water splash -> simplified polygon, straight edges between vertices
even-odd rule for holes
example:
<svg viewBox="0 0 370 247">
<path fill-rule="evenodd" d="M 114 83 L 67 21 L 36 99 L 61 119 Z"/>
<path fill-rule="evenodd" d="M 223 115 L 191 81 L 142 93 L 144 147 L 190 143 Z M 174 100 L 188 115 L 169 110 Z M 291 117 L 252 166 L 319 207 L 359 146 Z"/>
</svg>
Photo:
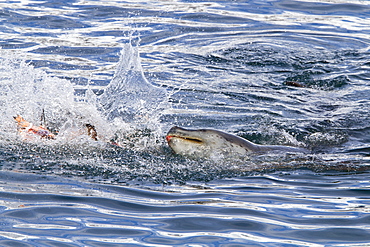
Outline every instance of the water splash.
<svg viewBox="0 0 370 247">
<path fill-rule="evenodd" d="M 144 76 L 137 47 L 133 47 L 127 43 L 122 49 L 119 63 L 114 77 L 101 96 L 97 97 L 88 87 L 85 94 L 77 97 L 73 85 L 70 81 L 50 76 L 40 69 L 36 69 L 21 59 L 19 55 L 2 51 L 2 57 L 0 61 L 0 103 L 1 107 L 0 114 L 3 120 L 0 124 L 5 133 L 16 133 L 16 127 L 13 117 L 19 114 L 29 121 L 35 124 L 41 124 L 41 114 L 45 112 L 47 128 L 58 132 L 58 142 L 69 143 L 74 140 L 81 143 L 81 136 L 86 135 L 85 124 L 89 123 L 95 126 L 101 141 L 109 141 L 113 139 L 123 145 L 132 148 L 145 149 L 161 137 L 162 133 L 160 121 L 162 110 L 166 108 L 167 98 L 166 91 L 160 88 L 151 85 Z"/>
<path fill-rule="evenodd" d="M 150 85 L 144 76 L 139 60 L 137 48 L 126 45 L 123 50 L 116 74 L 111 83 L 101 97 L 97 97 L 87 86 L 85 94 L 76 96 L 74 86 L 70 81 L 50 76 L 40 69 L 35 68 L 21 59 L 19 54 L 1 51 L 0 66 L 0 115 L 2 120 L 0 124 L 0 151 L 3 155 L 3 165 L 2 169 L 26 172 L 39 172 L 72 176 L 83 176 L 94 180 L 131 179 L 139 178 L 155 175 L 158 170 L 167 170 L 163 149 L 163 135 L 160 121 L 161 111 L 166 105 L 167 97 L 165 91 Z M 42 123 L 41 114 L 45 112 L 47 127 L 58 132 L 56 140 L 43 140 L 39 139 L 23 142 L 17 133 L 17 127 L 13 117 L 19 114 L 29 121 L 37 125 Z M 98 133 L 99 143 L 88 137 L 85 127 L 87 123 L 94 125 Z M 106 143 L 112 139 L 119 143 L 121 148 Z"/>
<path fill-rule="evenodd" d="M 129 123 L 142 128 L 156 128 L 163 111 L 168 108 L 168 97 L 166 91 L 150 84 L 144 75 L 139 56 L 138 48 L 128 44 L 124 44 L 114 77 L 103 93 L 99 98 L 99 102 L 108 119 L 112 121 Z"/>
<path fill-rule="evenodd" d="M 1 107 L 0 114 L 2 120 L 0 124 L 4 132 L 15 132 L 16 127 L 13 117 L 19 114 L 29 121 L 35 124 L 41 124 L 42 120 L 42 115 L 44 112 L 46 117 L 45 121 L 49 128 L 59 132 L 60 136 L 66 135 L 71 129 L 80 127 L 87 123 L 95 124 L 100 131 L 105 132 L 101 125 L 105 124 L 100 114 L 94 105 L 84 102 L 77 102 L 74 93 L 73 85 L 69 81 L 50 76 L 40 69 L 36 69 L 21 59 L 19 54 L 12 54 L 1 50 L 2 55 L 0 61 L 0 103 Z"/>
</svg>

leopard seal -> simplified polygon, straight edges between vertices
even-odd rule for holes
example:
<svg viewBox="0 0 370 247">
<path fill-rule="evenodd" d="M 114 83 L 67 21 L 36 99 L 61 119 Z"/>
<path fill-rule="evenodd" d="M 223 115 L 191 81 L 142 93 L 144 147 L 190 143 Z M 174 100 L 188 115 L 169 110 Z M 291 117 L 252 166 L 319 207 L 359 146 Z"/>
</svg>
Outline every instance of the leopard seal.
<svg viewBox="0 0 370 247">
<path fill-rule="evenodd" d="M 212 129 L 187 129 L 175 126 L 169 130 L 166 136 L 166 139 L 170 147 L 175 153 L 186 156 L 206 157 L 210 157 L 217 154 L 224 155 L 238 155 L 242 156 L 252 153 L 281 152 L 288 153 L 306 153 L 309 151 L 305 148 L 277 145 L 262 145 L 256 144 L 248 140 L 235 135 Z"/>
</svg>

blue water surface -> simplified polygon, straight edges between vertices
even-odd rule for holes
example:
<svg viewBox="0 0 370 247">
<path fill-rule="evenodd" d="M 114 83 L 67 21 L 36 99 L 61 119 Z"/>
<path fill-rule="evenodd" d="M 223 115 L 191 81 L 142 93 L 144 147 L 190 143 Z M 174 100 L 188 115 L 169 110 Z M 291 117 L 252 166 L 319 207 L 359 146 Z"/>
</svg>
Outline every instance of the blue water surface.
<svg viewBox="0 0 370 247">
<path fill-rule="evenodd" d="M 4 1 L 0 3 L 0 100 L 2 121 L 0 131 L 0 246 L 366 246 L 370 241 L 370 184 L 369 180 L 370 102 L 370 27 L 370 4 L 365 1 L 77 1 Z M 214 128 L 236 134 L 257 143 L 302 146 L 310 149 L 311 153 L 302 155 L 280 154 L 253 155 L 245 158 L 194 159 L 175 155 L 165 143 L 164 136 L 173 125 L 196 128 Z M 58 133 L 58 141 L 21 140 L 12 117 L 18 113 L 37 124 L 43 111 L 49 128 Z M 94 123 L 103 141 L 95 142 L 84 137 L 78 127 L 87 122 Z M 121 147 L 105 144 L 111 138 L 120 143 Z"/>
</svg>

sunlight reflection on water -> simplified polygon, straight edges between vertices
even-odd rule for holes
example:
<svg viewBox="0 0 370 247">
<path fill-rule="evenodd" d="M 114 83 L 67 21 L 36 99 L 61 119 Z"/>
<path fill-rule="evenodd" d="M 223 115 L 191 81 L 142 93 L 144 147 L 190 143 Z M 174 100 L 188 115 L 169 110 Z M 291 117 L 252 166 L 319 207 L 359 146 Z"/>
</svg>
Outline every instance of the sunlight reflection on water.
<svg viewBox="0 0 370 247">
<path fill-rule="evenodd" d="M 0 198 L 0 244 L 4 246 L 33 245 L 97 246 L 102 245 L 227 245 L 284 245 L 327 246 L 362 245 L 369 243 L 369 189 L 368 174 L 370 106 L 368 83 L 369 73 L 369 3 L 365 1 L 289 1 L 245 2 L 93 1 L 45 2 L 23 1 L 1 3 L 0 18 L 4 23 L 0 28 L 1 63 L 0 74 L 2 116 L 0 150 L 1 169 Z M 302 156 L 284 156 L 272 155 L 215 161 L 193 160 L 173 155 L 162 137 L 172 125 L 215 128 L 240 135 L 257 143 L 306 145 L 313 150 L 313 154 Z M 136 66 L 139 76 L 132 75 L 130 82 L 143 80 L 167 92 L 170 106 L 154 117 L 137 119 L 129 124 L 123 121 L 110 129 L 108 121 L 92 105 L 116 74 L 124 79 L 130 69 L 119 65 L 120 51 L 127 55 L 125 45 L 130 41 L 140 54 L 130 57 L 139 61 Z M 108 137 L 118 125 L 122 131 L 117 134 L 125 148 L 115 148 L 106 144 L 59 134 L 65 139 L 52 143 L 24 143 L 18 138 L 12 118 L 14 114 L 25 114 L 36 124 L 39 120 L 41 102 L 49 118 L 57 128 L 70 129 L 89 119 L 96 122 L 101 134 Z M 124 100 L 111 92 L 106 98 L 124 110 L 126 104 L 135 108 L 143 100 L 157 100 L 147 95 Z M 288 86 L 290 81 L 302 84 L 302 88 Z"/>
</svg>

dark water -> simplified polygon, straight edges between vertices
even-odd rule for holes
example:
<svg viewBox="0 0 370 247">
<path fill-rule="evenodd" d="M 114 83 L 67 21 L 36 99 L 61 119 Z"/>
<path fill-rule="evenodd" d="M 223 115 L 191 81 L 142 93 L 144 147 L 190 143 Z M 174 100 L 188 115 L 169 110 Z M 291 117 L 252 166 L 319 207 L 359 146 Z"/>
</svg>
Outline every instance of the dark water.
<svg viewBox="0 0 370 247">
<path fill-rule="evenodd" d="M 370 51 L 370 8 L 367 1 L 181 1 L 133 2 L 115 1 L 8 1 L 0 3 L 0 55 L 0 103 L 1 107 L 0 176 L 0 246 L 347 246 L 366 246 L 370 241 L 369 227 L 370 223 L 369 141 L 370 137 Z M 208 160 L 184 158 L 173 154 L 164 141 L 165 133 L 174 125 L 197 128 L 215 128 L 239 135 L 257 143 L 303 146 L 313 151 L 309 154 L 299 155 L 272 154 L 248 156 L 243 159 L 223 158 Z M 20 114 L 37 125 L 44 110 L 48 127 L 59 134 L 56 141 L 21 140 L 12 117 Z M 80 127 L 87 123 L 95 124 L 100 142 L 91 141 Z M 122 147 L 105 144 L 111 139 L 118 141 Z"/>
</svg>

